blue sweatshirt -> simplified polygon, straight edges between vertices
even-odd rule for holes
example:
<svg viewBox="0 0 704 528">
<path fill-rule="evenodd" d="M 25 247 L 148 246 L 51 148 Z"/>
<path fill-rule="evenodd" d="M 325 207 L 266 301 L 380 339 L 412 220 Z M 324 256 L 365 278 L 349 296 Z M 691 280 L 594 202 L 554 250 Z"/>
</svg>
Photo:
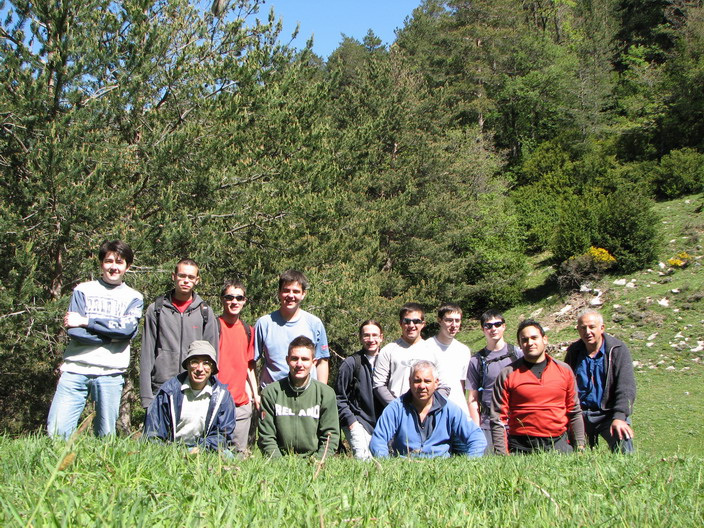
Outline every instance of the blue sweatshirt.
<svg viewBox="0 0 704 528">
<path fill-rule="evenodd" d="M 395 455 L 417 457 L 447 457 L 452 454 L 481 457 L 486 447 L 486 439 L 481 429 L 463 413 L 459 406 L 446 400 L 438 391 L 434 393 L 432 407 L 428 413 L 423 424 L 420 423 L 419 416 L 412 403 L 412 397 L 410 390 L 388 405 L 377 422 L 370 445 L 370 450 L 375 457 L 386 457 L 390 455 L 389 443 Z"/>
</svg>

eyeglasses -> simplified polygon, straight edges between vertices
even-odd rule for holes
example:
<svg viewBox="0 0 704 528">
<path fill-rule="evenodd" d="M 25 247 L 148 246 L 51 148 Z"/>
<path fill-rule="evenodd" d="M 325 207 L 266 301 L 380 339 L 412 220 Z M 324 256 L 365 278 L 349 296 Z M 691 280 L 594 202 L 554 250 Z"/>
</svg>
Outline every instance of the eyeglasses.
<svg viewBox="0 0 704 528">
<path fill-rule="evenodd" d="M 246 297 L 243 295 L 236 295 L 226 294 L 228 295 L 223 295 L 223 299 L 229 302 L 231 302 L 234 300 L 241 302 L 246 300 Z"/>
<path fill-rule="evenodd" d="M 419 325 L 424 323 L 425 322 L 421 319 L 417 319 L 403 318 L 402 321 L 403 324 L 408 325 L 412 324 Z"/>
<path fill-rule="evenodd" d="M 506 324 L 502 321 L 497 321 L 499 322 L 495 322 L 491 323 L 491 322 L 482 324 L 484 329 L 485 329 L 498 328 Z"/>
<path fill-rule="evenodd" d="M 212 369 L 213 365 L 212 361 L 205 359 L 194 359 L 196 358 L 189 360 L 189 365 L 193 368 L 195 368 L 201 365 L 205 368 L 209 368 Z"/>
</svg>

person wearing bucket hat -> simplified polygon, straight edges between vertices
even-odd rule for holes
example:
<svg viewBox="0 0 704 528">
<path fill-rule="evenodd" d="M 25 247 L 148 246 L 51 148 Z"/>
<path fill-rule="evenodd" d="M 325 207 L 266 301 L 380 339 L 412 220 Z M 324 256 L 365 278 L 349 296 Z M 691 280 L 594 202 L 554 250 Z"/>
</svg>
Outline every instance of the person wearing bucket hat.
<svg viewBox="0 0 704 528">
<path fill-rule="evenodd" d="M 204 447 L 216 450 L 225 450 L 231 442 L 235 426 L 235 405 L 227 386 L 220 382 L 215 375 L 218 371 L 215 348 L 208 341 L 198 340 L 191 343 L 182 365 L 185 371 L 164 383 L 149 407 L 146 415 L 143 438 L 147 440 L 156 439 L 167 442 L 181 442 L 190 447 Z"/>
</svg>

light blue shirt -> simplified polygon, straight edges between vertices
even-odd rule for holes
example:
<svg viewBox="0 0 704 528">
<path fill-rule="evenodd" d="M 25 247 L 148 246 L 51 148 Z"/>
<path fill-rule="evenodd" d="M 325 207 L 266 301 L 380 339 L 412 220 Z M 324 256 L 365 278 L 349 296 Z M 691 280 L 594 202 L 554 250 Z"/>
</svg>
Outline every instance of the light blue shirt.
<svg viewBox="0 0 704 528">
<path fill-rule="evenodd" d="M 289 372 L 289 368 L 286 359 L 290 342 L 297 337 L 306 336 L 312 340 L 316 348 L 315 359 L 328 358 L 329 354 L 327 335 L 322 321 L 317 317 L 303 310 L 296 320 L 286 321 L 278 310 L 259 319 L 255 326 L 255 361 L 264 356 L 265 362 L 261 377 L 261 386 L 264 387 L 287 376 Z M 317 379 L 315 367 L 311 371 L 313 379 Z"/>
</svg>

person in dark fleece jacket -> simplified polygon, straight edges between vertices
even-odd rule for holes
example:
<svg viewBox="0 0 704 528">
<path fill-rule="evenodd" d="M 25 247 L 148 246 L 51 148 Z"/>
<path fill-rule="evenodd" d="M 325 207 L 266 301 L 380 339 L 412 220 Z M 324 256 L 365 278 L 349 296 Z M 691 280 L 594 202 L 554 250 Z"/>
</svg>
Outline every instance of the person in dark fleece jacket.
<svg viewBox="0 0 704 528">
<path fill-rule="evenodd" d="M 577 329 L 581 338 L 569 346 L 566 354 L 565 361 L 575 373 L 587 440 L 592 448 L 597 445 L 599 436 L 604 438 L 613 452 L 632 453 L 634 432 L 630 424 L 630 419 L 636 394 L 636 386 L 631 355 L 628 348 L 623 342 L 604 332 L 605 327 L 602 315 L 592 309 L 580 313 L 577 322 Z"/>
<path fill-rule="evenodd" d="M 341 426 L 349 442 L 355 457 L 363 460 L 371 458 L 369 447 L 370 440 L 378 417 L 384 409 L 382 403 L 375 399 L 373 393 L 373 370 L 383 339 L 383 331 L 380 324 L 373 320 L 367 320 L 359 326 L 359 337 L 362 344 L 362 349 L 344 360 L 339 370 L 336 382 L 337 404 Z"/>
</svg>

